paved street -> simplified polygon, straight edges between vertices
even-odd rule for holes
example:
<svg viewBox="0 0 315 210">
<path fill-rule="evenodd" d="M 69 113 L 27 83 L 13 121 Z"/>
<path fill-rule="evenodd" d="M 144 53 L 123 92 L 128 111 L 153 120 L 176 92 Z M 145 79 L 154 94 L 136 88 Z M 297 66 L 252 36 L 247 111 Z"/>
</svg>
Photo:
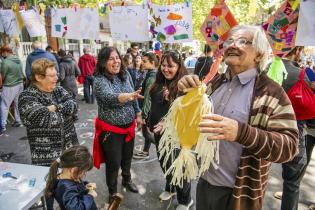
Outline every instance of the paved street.
<svg viewBox="0 0 315 210">
<path fill-rule="evenodd" d="M 125 197 L 122 203 L 121 210 L 166 210 L 164 209 L 174 210 L 176 205 L 176 199 L 170 202 L 159 203 L 158 196 L 164 186 L 164 179 L 159 165 L 156 158 L 155 146 L 152 144 L 150 152 L 150 159 L 145 161 L 133 161 L 132 166 L 132 172 L 133 178 L 140 190 L 140 195 L 127 192 L 121 191 Z M 24 127 L 20 128 L 13 128 L 8 125 L 6 135 L 0 137 L 0 154 L 13 152 L 14 156 L 8 161 L 19 163 L 30 163 L 30 159 L 28 143 L 26 137 L 26 131 Z M 92 149 L 93 141 L 93 121 L 97 113 L 97 105 L 88 105 L 80 101 L 80 105 L 79 122 L 75 124 L 79 138 L 80 143 Z M 315 170 L 315 155 L 313 152 L 313 158 L 307 171 L 302 183 L 299 210 L 308 210 L 307 206 L 311 203 L 315 203 L 315 180 L 314 176 Z M 280 201 L 273 198 L 273 192 L 281 190 L 282 186 L 281 171 L 281 165 L 273 163 L 267 192 L 264 203 L 264 210 L 280 210 Z M 88 181 L 97 182 L 97 190 L 98 196 L 96 200 L 98 206 L 103 208 L 107 200 L 107 190 L 105 182 L 104 164 L 100 170 L 93 169 L 87 176 Z M 141 150 L 143 143 L 143 138 L 137 134 L 135 150 Z M 192 194 L 195 201 L 195 190 L 196 182 L 193 182 Z M 119 179 L 119 186 L 121 186 L 120 181 Z M 194 205 L 191 209 L 195 209 Z"/>
</svg>

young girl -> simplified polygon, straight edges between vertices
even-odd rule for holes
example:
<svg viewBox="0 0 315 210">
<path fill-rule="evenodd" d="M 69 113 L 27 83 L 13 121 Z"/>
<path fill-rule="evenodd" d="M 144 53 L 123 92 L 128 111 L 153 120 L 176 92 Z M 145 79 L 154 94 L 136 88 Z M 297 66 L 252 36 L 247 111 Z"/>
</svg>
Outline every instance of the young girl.
<svg viewBox="0 0 315 210">
<path fill-rule="evenodd" d="M 177 83 L 183 76 L 189 74 L 184 66 L 183 61 L 180 55 L 177 51 L 169 51 L 164 53 L 162 57 L 160 66 L 157 72 L 155 81 L 151 87 L 150 91 L 151 103 L 150 115 L 149 120 L 150 130 L 153 130 L 157 151 L 162 132 L 163 117 L 167 114 L 171 104 L 177 96 L 178 92 Z M 190 183 L 184 181 L 182 188 L 178 186 L 172 186 L 171 183 L 172 176 L 167 174 L 166 179 L 166 183 L 164 191 L 160 194 L 159 198 L 163 201 L 168 200 L 177 193 L 177 199 L 179 204 L 175 210 L 188 209 L 192 206 L 193 202 L 190 195 L 191 187 Z M 166 167 L 163 166 L 164 157 L 160 157 L 160 153 L 157 152 L 158 159 L 160 160 L 160 165 L 162 170 L 164 174 L 171 164 L 171 160 L 168 161 Z M 176 151 L 174 155 L 176 159 L 176 157 L 180 151 Z"/>
<path fill-rule="evenodd" d="M 91 183 L 83 182 L 81 179 L 85 177 L 87 171 L 91 170 L 93 167 L 93 160 L 91 155 L 86 147 L 82 146 L 75 146 L 66 150 L 58 159 L 53 162 L 50 168 L 46 185 L 45 193 L 47 197 L 54 197 L 57 201 L 61 209 L 62 210 L 97 210 L 96 203 L 95 205 L 94 198 L 98 195 L 95 191 L 96 185 L 95 183 Z M 62 169 L 61 173 L 58 174 L 58 168 Z"/>
</svg>

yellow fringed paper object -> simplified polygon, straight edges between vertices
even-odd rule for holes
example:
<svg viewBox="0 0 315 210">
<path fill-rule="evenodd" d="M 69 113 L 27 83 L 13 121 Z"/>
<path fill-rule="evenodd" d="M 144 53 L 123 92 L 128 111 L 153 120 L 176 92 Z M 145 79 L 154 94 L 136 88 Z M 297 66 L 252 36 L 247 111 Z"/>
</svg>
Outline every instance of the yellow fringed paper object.
<svg viewBox="0 0 315 210">
<path fill-rule="evenodd" d="M 166 167 L 167 161 L 171 158 L 172 165 L 167 170 L 165 175 L 172 174 L 172 184 L 182 186 L 184 180 L 189 181 L 199 176 L 209 168 L 210 164 L 218 161 L 219 155 L 218 157 L 219 141 L 208 141 L 206 137 L 210 134 L 201 134 L 198 126 L 201 120 L 202 114 L 208 114 L 213 112 L 213 106 L 207 95 L 205 93 L 206 88 L 205 85 L 201 85 L 197 88 L 192 89 L 184 96 L 178 97 L 173 103 L 168 113 L 165 117 L 163 127 L 164 131 L 159 144 L 160 157 L 164 157 L 163 167 Z M 176 149 L 181 149 L 179 155 L 175 160 L 174 153 Z M 200 162 L 199 167 L 197 163 L 197 158 Z"/>
</svg>

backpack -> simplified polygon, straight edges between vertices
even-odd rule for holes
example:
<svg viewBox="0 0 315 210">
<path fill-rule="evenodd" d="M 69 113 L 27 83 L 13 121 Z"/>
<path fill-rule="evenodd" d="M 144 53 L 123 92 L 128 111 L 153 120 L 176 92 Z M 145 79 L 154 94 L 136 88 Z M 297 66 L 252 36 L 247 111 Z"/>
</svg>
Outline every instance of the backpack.
<svg viewBox="0 0 315 210">
<path fill-rule="evenodd" d="M 300 73 L 300 77 L 298 81 L 294 86 L 290 88 L 287 94 L 291 101 L 296 117 L 297 120 L 304 120 L 311 119 L 315 117 L 315 108 L 314 110 L 315 104 L 315 95 L 312 89 L 308 87 L 304 80 L 305 73 L 305 69 L 302 69 Z"/>
</svg>

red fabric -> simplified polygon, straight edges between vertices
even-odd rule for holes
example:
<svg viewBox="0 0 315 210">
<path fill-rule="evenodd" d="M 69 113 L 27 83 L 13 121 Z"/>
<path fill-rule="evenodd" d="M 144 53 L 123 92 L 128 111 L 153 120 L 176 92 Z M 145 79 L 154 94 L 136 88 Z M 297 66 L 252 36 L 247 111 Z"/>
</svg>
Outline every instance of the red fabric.
<svg viewBox="0 0 315 210">
<path fill-rule="evenodd" d="M 78 65 L 81 71 L 81 75 L 83 78 L 87 76 L 91 76 L 93 75 L 96 64 L 96 60 L 92 55 L 88 54 L 85 54 L 79 58 L 79 62 Z"/>
<path fill-rule="evenodd" d="M 133 124 L 129 127 L 124 129 L 113 125 L 111 125 L 103 121 L 96 117 L 95 122 L 95 132 L 93 148 L 93 154 L 94 166 L 98 169 L 100 168 L 100 164 L 105 162 L 105 158 L 100 144 L 99 141 L 99 137 L 102 132 L 107 131 L 118 134 L 126 135 L 126 137 L 125 141 L 128 142 L 134 138 L 135 134 L 136 120 L 134 120 Z"/>
<path fill-rule="evenodd" d="M 79 77 L 78 75 L 78 79 L 77 79 L 80 84 L 83 84 L 84 82 L 84 77 L 80 75 Z"/>
<path fill-rule="evenodd" d="M 314 93 L 308 86 L 304 81 L 305 71 L 306 70 L 302 69 L 300 74 L 300 78 L 298 82 L 288 91 L 288 95 L 291 101 L 294 110 L 296 115 L 296 119 L 298 120 L 302 120 L 311 119 L 315 117 L 315 108 L 314 110 L 315 104 L 315 95 Z"/>
</svg>

